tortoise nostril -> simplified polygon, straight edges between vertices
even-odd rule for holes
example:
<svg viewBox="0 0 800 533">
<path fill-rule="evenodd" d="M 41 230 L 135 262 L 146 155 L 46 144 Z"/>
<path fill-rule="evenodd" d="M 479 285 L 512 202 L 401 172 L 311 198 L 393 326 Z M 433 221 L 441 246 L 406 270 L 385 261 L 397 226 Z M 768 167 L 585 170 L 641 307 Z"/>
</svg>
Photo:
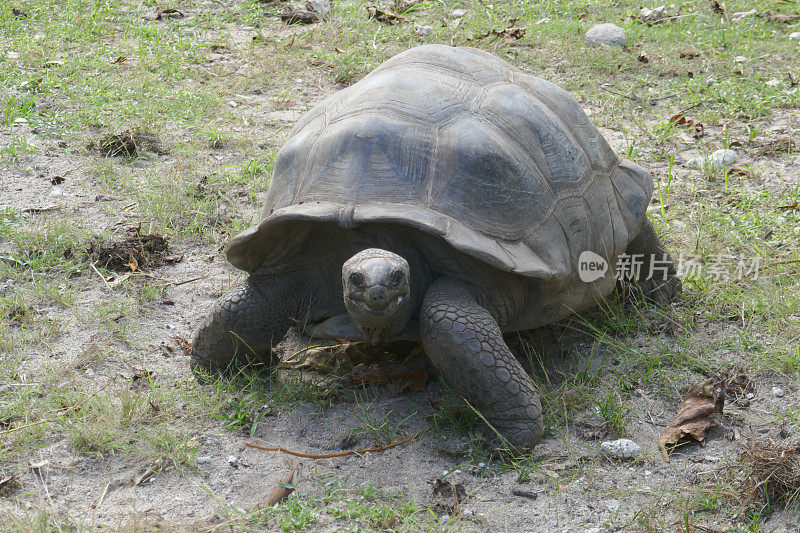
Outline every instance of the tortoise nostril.
<svg viewBox="0 0 800 533">
<path fill-rule="evenodd" d="M 387 296 L 387 291 L 385 287 L 381 286 L 374 286 L 369 289 L 369 300 L 371 304 L 377 304 L 379 305 L 386 302 Z"/>
</svg>

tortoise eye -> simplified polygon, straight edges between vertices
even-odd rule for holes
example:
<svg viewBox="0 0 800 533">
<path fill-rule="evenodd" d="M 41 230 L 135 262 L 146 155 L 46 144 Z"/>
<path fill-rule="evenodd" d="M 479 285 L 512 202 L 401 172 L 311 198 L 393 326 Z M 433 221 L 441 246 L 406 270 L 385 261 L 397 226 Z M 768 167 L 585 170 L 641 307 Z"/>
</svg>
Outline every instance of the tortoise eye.
<svg viewBox="0 0 800 533">
<path fill-rule="evenodd" d="M 355 272 L 350 275 L 349 279 L 351 284 L 355 286 L 356 288 L 360 288 L 363 287 L 364 281 L 363 275 L 361 273 Z"/>
<path fill-rule="evenodd" d="M 392 288 L 397 288 L 403 283 L 404 279 L 404 273 L 400 270 L 396 270 L 392 272 L 390 279 Z"/>
</svg>

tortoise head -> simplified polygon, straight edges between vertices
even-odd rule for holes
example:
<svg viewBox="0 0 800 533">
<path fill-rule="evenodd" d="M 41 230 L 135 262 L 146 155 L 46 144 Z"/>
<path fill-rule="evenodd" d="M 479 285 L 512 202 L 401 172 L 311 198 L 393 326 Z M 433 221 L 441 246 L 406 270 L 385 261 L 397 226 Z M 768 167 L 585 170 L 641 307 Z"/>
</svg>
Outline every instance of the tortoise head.
<svg viewBox="0 0 800 533">
<path fill-rule="evenodd" d="M 408 262 L 402 257 L 394 253 L 382 249 L 370 248 L 357 253 L 342 265 L 342 280 L 344 303 L 349 315 L 366 338 L 374 344 L 392 339 L 403 331 L 412 313 L 410 289 L 410 268 Z"/>
</svg>

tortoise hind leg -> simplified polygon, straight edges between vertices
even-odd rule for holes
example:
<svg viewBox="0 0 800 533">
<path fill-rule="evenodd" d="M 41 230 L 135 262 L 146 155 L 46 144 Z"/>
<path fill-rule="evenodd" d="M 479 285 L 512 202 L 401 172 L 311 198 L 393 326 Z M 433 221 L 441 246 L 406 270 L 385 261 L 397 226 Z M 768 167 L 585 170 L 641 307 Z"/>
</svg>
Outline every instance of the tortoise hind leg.
<svg viewBox="0 0 800 533">
<path fill-rule="evenodd" d="M 629 244 L 625 253 L 637 262 L 641 260 L 637 279 L 629 280 L 634 282 L 632 295 L 634 300 L 643 299 L 661 306 L 666 306 L 681 293 L 681 282 L 677 275 L 675 263 L 649 219 L 646 218 L 637 236 Z"/>
<path fill-rule="evenodd" d="M 460 281 L 444 278 L 433 283 L 425 296 L 420 313 L 420 332 L 425 351 L 451 387 L 481 413 L 484 419 L 513 447 L 522 451 L 531 449 L 539 442 L 542 432 L 542 424 L 540 400 L 533 383 L 505 343 L 499 325 L 489 312 L 479 304 L 471 287 Z M 493 441 L 497 436 L 487 427 L 487 433 Z"/>
<path fill-rule="evenodd" d="M 276 275 L 254 274 L 243 282 L 233 287 L 217 300 L 208 316 L 203 320 L 195 332 L 192 343 L 191 365 L 193 369 L 200 368 L 213 371 L 223 371 L 235 366 L 241 366 L 251 363 L 261 363 L 272 364 L 271 351 L 273 344 L 280 341 L 301 311 L 307 311 L 309 299 L 302 297 L 303 289 L 290 275 Z"/>
</svg>

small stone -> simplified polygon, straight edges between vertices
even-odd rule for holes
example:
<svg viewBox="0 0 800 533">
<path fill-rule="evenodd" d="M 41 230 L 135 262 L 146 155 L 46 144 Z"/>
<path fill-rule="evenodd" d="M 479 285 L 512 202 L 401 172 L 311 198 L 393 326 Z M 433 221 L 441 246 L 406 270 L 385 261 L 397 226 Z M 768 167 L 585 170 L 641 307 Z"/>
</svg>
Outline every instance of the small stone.
<svg viewBox="0 0 800 533">
<path fill-rule="evenodd" d="M 626 42 L 626 36 L 624 30 L 618 26 L 608 23 L 596 25 L 588 30 L 585 36 L 588 46 L 599 46 L 603 45 L 614 46 L 623 46 Z"/>
<path fill-rule="evenodd" d="M 50 196 L 54 198 L 59 198 L 64 196 L 64 194 L 63 190 L 57 187 L 53 187 L 49 193 Z"/>
<path fill-rule="evenodd" d="M 305 5 L 308 10 L 315 12 L 321 15 L 325 15 L 331 11 L 331 5 L 329 0 L 307 0 Z"/>
<path fill-rule="evenodd" d="M 467 11 L 464 9 L 455 9 L 450 13 L 450 17 L 453 18 L 460 18 L 466 15 Z"/>
<path fill-rule="evenodd" d="M 608 511 L 614 514 L 616 514 L 619 510 L 621 503 L 619 500 L 608 500 L 606 503 L 606 507 Z"/>
<path fill-rule="evenodd" d="M 734 59 L 735 62 L 740 63 L 746 62 L 748 59 L 747 57 L 743 56 L 736 56 Z"/>
<path fill-rule="evenodd" d="M 716 167 L 723 166 L 728 166 L 734 164 L 738 158 L 738 155 L 736 151 L 728 149 L 721 149 L 713 152 L 709 159 L 709 163 Z"/>
<path fill-rule="evenodd" d="M 211 462 L 212 458 L 209 456 L 201 456 L 196 458 L 196 463 L 199 464 L 207 464 Z"/>
<path fill-rule="evenodd" d="M 747 393 L 746 398 L 750 400 L 752 400 L 754 397 L 755 396 L 754 393 Z"/>
<path fill-rule="evenodd" d="M 413 31 L 415 35 L 422 36 L 427 35 L 433 31 L 432 27 L 428 25 L 415 25 Z"/>
<path fill-rule="evenodd" d="M 227 102 L 228 104 L 231 108 L 235 108 L 238 107 L 239 104 L 235 101 L 233 100 Z"/>
<path fill-rule="evenodd" d="M 770 87 L 774 87 L 780 85 L 782 81 L 776 78 L 773 78 L 765 82 L 766 85 Z"/>
<path fill-rule="evenodd" d="M 784 390 L 781 388 L 776 386 L 772 388 L 772 393 L 774 397 L 778 397 L 779 398 L 784 396 Z"/>
<path fill-rule="evenodd" d="M 758 15 L 758 11 L 754 9 L 749 11 L 741 12 L 736 12 L 731 15 L 731 20 L 738 21 Z"/>
<path fill-rule="evenodd" d="M 800 40 L 800 32 L 793 32 L 788 35 L 788 39 L 793 40 Z"/>
<path fill-rule="evenodd" d="M 0 285 L 0 297 L 8 296 L 14 293 L 16 289 L 16 283 L 13 279 L 9 279 L 1 284 Z"/>
<path fill-rule="evenodd" d="M 544 17 L 546 18 L 541 18 L 536 21 L 535 24 L 538 25 L 549 23 L 552 20 L 548 17 Z"/>
<path fill-rule="evenodd" d="M 229 455 L 231 456 L 228 456 L 227 461 L 230 466 L 234 468 L 238 468 L 238 462 L 239 462 L 237 457 L 233 455 Z"/>
<path fill-rule="evenodd" d="M 698 169 L 713 171 L 721 169 L 731 165 L 738 159 L 738 155 L 736 151 L 728 149 L 721 149 L 715 151 L 707 157 L 696 159 L 690 162 L 689 166 Z"/>
<path fill-rule="evenodd" d="M 704 462 L 711 463 L 717 463 L 721 461 L 721 457 L 716 456 L 708 455 L 710 456 L 705 456 L 703 459 Z"/>
<path fill-rule="evenodd" d="M 664 4 L 653 9 L 651 9 L 644 7 L 640 10 L 639 19 L 643 22 L 656 22 L 662 19 L 665 15 L 665 11 L 666 7 Z"/>
<path fill-rule="evenodd" d="M 633 441 L 629 439 L 619 439 L 614 441 L 606 441 L 600 444 L 600 448 L 601 452 L 609 456 L 619 459 L 629 459 L 635 457 L 641 451 L 641 447 Z"/>
</svg>

